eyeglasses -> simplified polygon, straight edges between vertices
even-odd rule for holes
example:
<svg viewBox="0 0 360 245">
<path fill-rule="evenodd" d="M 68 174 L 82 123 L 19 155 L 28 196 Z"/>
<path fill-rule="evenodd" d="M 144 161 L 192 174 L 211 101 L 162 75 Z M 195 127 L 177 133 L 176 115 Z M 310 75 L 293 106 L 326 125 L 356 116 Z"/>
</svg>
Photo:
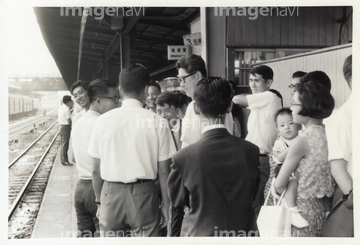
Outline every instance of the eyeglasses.
<svg viewBox="0 0 360 245">
<path fill-rule="evenodd" d="M 290 84 L 288 87 L 291 89 L 298 87 L 298 84 L 292 85 L 294 84 Z"/>
<path fill-rule="evenodd" d="M 113 100 L 114 103 L 117 104 L 120 102 L 120 97 L 118 96 L 109 97 L 103 96 L 105 97 L 97 97 L 100 98 L 104 98 Z"/>
<path fill-rule="evenodd" d="M 179 76 L 177 77 L 181 80 L 179 81 L 186 83 L 186 79 L 185 81 L 186 78 L 191 76 L 195 74 L 197 72 L 194 72 L 190 74 L 185 76 Z"/>
</svg>

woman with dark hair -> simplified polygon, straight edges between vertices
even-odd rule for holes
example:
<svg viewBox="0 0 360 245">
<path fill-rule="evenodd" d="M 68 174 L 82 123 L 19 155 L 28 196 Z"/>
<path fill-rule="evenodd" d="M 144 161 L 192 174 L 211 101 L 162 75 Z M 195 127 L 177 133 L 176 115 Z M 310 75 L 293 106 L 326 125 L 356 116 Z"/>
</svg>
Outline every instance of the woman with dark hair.
<svg viewBox="0 0 360 245">
<path fill-rule="evenodd" d="M 292 227 L 292 236 L 301 237 L 320 236 L 326 218 L 325 211 L 325 196 L 329 197 L 333 195 L 334 189 L 334 183 L 332 180 L 330 167 L 328 159 L 328 149 L 324 126 L 322 122 L 324 118 L 326 118 L 330 116 L 334 107 L 334 100 L 327 85 L 328 77 L 323 71 L 314 71 L 305 75 L 296 89 L 293 99 L 292 109 L 293 121 L 305 125 L 306 129 L 302 135 L 296 138 L 289 148 L 287 156 L 275 182 L 275 189 L 277 193 L 281 193 L 285 190 L 290 176 L 293 171 L 298 183 L 296 203 L 300 213 L 303 218 L 308 221 L 309 227 L 302 228 Z"/>
</svg>

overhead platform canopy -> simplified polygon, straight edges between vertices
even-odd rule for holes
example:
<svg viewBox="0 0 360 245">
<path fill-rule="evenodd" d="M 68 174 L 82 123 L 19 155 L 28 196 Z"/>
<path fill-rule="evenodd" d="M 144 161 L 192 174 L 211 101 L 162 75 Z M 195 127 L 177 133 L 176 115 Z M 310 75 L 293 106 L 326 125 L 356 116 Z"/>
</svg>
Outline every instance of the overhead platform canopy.
<svg viewBox="0 0 360 245">
<path fill-rule="evenodd" d="M 83 13 L 84 8 L 46 7 L 39 7 L 34 9 L 44 39 L 59 69 L 68 88 L 77 80 L 91 81 L 98 77 L 118 81 L 118 76 L 120 69 L 129 63 L 140 63 L 147 67 L 153 79 L 160 79 L 174 75 L 174 67 L 175 61 L 167 60 L 167 45 L 184 45 L 182 36 L 190 33 L 190 23 L 200 15 L 200 8 L 179 7 L 119 8 L 87 8 L 87 15 Z M 115 13 L 111 10 L 116 9 Z"/>
</svg>

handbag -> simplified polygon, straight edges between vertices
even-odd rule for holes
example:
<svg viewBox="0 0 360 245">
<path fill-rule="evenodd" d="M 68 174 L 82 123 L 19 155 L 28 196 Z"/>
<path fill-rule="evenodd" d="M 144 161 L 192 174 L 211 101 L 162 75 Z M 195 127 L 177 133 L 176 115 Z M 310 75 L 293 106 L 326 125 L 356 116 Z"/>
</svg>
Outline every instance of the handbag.
<svg viewBox="0 0 360 245">
<path fill-rule="evenodd" d="M 264 204 L 261 208 L 258 217 L 257 221 L 258 229 L 260 233 L 260 237 L 291 237 L 291 224 L 290 213 L 287 208 L 280 205 L 283 199 L 286 189 L 285 189 L 276 203 L 274 194 L 273 197 L 273 202 L 274 206 L 269 206 L 268 203 L 271 191 L 270 189 Z M 274 188 L 274 180 L 270 188 Z"/>
</svg>

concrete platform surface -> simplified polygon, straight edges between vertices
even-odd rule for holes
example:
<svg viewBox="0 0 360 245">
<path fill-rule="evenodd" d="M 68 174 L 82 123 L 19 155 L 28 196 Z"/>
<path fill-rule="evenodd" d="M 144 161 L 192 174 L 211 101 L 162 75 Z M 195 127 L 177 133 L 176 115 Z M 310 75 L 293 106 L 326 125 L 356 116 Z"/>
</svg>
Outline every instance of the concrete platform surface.
<svg viewBox="0 0 360 245">
<path fill-rule="evenodd" d="M 74 194 L 78 178 L 78 171 L 75 165 L 71 166 L 63 166 L 60 161 L 59 154 L 57 154 L 54 164 L 43 199 L 38 215 L 32 235 L 32 238 L 65 238 L 76 237 L 77 233 L 76 214 L 74 206 Z"/>
</svg>

